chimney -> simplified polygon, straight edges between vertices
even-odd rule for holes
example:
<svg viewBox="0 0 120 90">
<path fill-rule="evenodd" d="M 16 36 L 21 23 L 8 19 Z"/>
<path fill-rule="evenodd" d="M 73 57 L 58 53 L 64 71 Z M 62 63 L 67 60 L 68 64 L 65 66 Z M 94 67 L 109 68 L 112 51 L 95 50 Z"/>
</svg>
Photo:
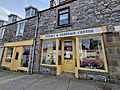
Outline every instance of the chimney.
<svg viewBox="0 0 120 90">
<path fill-rule="evenodd" d="M 56 3 L 55 0 L 51 0 L 50 3 L 50 8 L 54 7 L 55 5 L 56 7 Z"/>
</svg>

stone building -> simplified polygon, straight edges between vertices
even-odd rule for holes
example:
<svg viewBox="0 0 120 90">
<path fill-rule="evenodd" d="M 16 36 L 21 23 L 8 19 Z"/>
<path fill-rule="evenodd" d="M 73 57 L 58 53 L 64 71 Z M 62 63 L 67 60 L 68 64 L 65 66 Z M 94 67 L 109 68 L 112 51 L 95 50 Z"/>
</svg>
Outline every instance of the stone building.
<svg viewBox="0 0 120 90">
<path fill-rule="evenodd" d="M 114 79 L 119 80 L 120 78 L 120 1 L 118 0 L 60 0 L 60 1 L 59 5 L 53 6 L 55 5 L 51 5 L 51 7 L 45 10 L 39 12 L 38 29 L 35 52 L 34 67 L 34 72 L 39 71 L 43 73 L 48 73 L 58 75 L 60 75 L 65 72 L 73 73 L 77 78 L 98 79 Z"/>
<path fill-rule="evenodd" d="M 50 8 L 38 12 L 38 10 L 31 6 L 25 8 L 26 14 L 25 19 L 17 18 L 16 15 L 10 14 L 9 18 L 10 23 L 1 27 L 5 27 L 4 35 L 2 41 L 2 46 L 4 43 L 4 53 L 2 61 L 2 66 L 10 69 L 11 70 L 23 70 L 28 72 L 41 73 L 45 73 L 57 75 L 61 75 L 65 72 L 66 73 L 71 73 L 77 78 L 85 79 L 106 80 L 120 80 L 120 0 L 59 0 L 59 4 L 57 6 L 54 0 L 50 0 Z"/>
<path fill-rule="evenodd" d="M 13 14 L 9 15 L 9 21 L 8 19 L 9 24 L 5 25 L 5 30 L 3 38 L 3 42 L 2 42 L 4 45 L 4 52 L 1 66 L 7 68 L 11 70 L 16 70 L 14 71 L 20 70 L 27 71 L 28 73 L 33 63 L 33 59 L 34 55 L 33 57 L 34 51 L 35 41 L 34 41 L 35 39 L 37 27 L 37 21 L 38 23 L 37 17 L 38 19 L 37 14 L 38 10 L 35 8 L 31 6 L 30 6 L 26 8 L 25 9 L 26 12 L 25 19 L 22 19 L 16 15 Z"/>
</svg>

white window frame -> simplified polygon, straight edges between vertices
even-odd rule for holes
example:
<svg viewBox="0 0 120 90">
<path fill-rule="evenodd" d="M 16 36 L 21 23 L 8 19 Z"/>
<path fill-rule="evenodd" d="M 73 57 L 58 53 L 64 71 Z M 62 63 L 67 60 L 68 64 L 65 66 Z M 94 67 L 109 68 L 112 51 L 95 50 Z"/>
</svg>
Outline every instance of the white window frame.
<svg viewBox="0 0 120 90">
<path fill-rule="evenodd" d="M 0 39 L 3 39 L 4 34 L 5 30 L 5 28 L 0 28 Z"/>
<path fill-rule="evenodd" d="M 16 36 L 23 36 L 24 32 L 25 26 L 26 21 L 21 21 L 23 22 L 19 22 L 17 26 L 17 29 Z M 20 31 L 20 24 L 23 24 L 23 29 L 21 33 L 19 33 Z"/>
</svg>

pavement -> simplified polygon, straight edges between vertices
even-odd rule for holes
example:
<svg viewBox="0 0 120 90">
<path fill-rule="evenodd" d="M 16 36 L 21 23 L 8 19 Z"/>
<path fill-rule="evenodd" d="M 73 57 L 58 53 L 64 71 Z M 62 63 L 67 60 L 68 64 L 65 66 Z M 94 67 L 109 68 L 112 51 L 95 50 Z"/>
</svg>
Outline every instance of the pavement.
<svg viewBox="0 0 120 90">
<path fill-rule="evenodd" d="M 101 82 L 97 82 L 89 80 L 81 80 L 71 77 L 60 76 L 56 76 L 40 74 L 35 74 L 29 75 L 25 73 L 18 72 L 4 71 L 0 71 L 0 90 L 120 90 L 120 85 L 114 84 L 105 83 Z"/>
</svg>

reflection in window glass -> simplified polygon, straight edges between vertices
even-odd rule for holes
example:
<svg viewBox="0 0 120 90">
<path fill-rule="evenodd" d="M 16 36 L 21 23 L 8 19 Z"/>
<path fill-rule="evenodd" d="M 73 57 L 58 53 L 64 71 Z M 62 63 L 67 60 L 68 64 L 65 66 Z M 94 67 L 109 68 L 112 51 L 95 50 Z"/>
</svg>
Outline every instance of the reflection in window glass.
<svg viewBox="0 0 120 90">
<path fill-rule="evenodd" d="M 64 44 L 64 59 L 67 60 L 72 60 L 72 41 L 65 41 Z"/>
<path fill-rule="evenodd" d="M 61 61 L 62 49 L 62 45 L 60 44 L 62 44 L 60 39 L 59 43 L 58 56 L 58 64 L 61 65 Z"/>
<path fill-rule="evenodd" d="M 8 48 L 7 54 L 6 57 L 5 62 L 10 63 L 12 59 L 13 48 Z"/>
<path fill-rule="evenodd" d="M 80 67 L 85 68 L 97 69 L 101 69 L 104 70 L 105 69 L 104 66 L 104 57 L 102 49 L 101 38 L 100 36 L 96 36 L 92 37 L 80 38 L 79 41 L 80 45 L 79 43 L 80 47 L 79 45 L 80 49 L 79 51 L 80 55 Z"/>
<path fill-rule="evenodd" d="M 55 65 L 56 61 L 55 62 L 56 54 L 56 40 L 45 40 L 44 42 L 43 53 L 43 57 L 42 64 L 46 64 Z"/>
<path fill-rule="evenodd" d="M 31 47 L 27 46 L 23 48 L 23 53 L 21 62 L 21 66 L 24 67 L 28 67 L 29 60 L 30 56 L 30 48 Z"/>
</svg>

